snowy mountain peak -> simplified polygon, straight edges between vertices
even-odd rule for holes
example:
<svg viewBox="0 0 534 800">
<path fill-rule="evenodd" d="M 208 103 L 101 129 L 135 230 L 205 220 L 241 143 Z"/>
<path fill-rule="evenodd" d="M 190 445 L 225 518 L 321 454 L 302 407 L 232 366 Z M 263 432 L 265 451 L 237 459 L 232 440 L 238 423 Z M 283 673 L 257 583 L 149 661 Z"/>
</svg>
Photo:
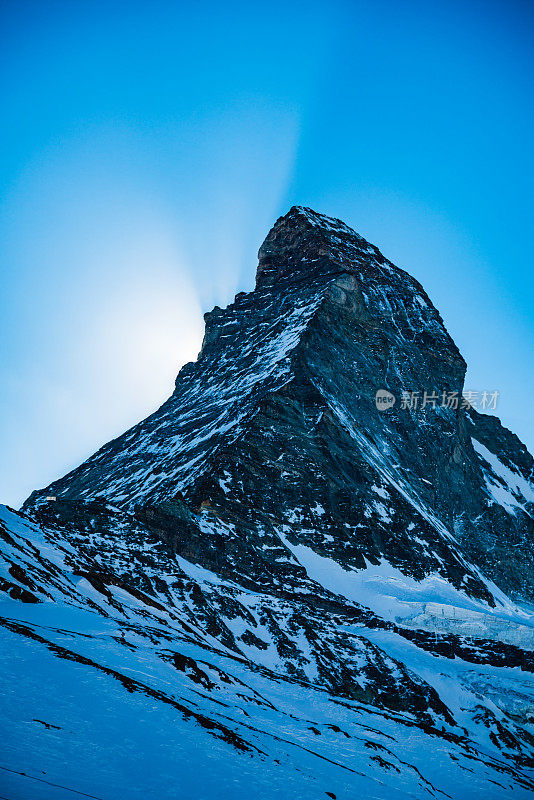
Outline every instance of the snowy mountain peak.
<svg viewBox="0 0 534 800">
<path fill-rule="evenodd" d="M 27 654 L 33 675 L 46 668 L 53 705 L 29 680 L 23 691 L 31 709 L 21 719 L 14 711 L 12 761 L 31 751 L 53 772 L 61 739 L 28 728 L 27 718 L 77 731 L 81 757 L 95 753 L 95 737 L 104 741 L 104 762 L 72 788 L 105 799 L 112 796 L 171 798 L 177 787 L 174 778 L 194 765 L 188 796 L 212 797 L 215 790 L 199 787 L 212 772 L 230 797 L 246 797 L 252 782 L 266 793 L 311 797 L 435 797 L 526 797 L 534 787 L 528 769 L 534 762 L 530 673 L 534 673 L 534 619 L 525 601 L 534 601 L 534 462 L 525 447 L 493 417 L 479 414 L 461 400 L 466 364 L 421 285 L 343 223 L 300 206 L 277 220 L 260 249 L 256 290 L 206 315 L 206 335 L 198 360 L 180 370 L 172 396 L 153 414 L 102 448 L 74 471 L 29 497 L 22 513 L 0 512 L 0 591 L 5 599 L 0 625 L 17 669 L 19 648 Z M 112 722 L 121 717 L 130 732 L 137 713 L 143 715 L 160 774 L 168 776 L 152 795 L 145 785 L 109 783 L 109 752 L 132 765 L 145 748 L 138 732 L 131 753 Z M 93 696 L 111 704 L 110 720 L 93 701 Z M 71 707 L 63 699 L 63 682 L 73 686 Z M 75 720 L 72 709 L 86 702 L 87 712 Z M 136 697 L 136 706 L 126 704 L 121 690 Z M 63 661 L 54 678 L 54 657 Z"/>
<path fill-rule="evenodd" d="M 369 256 L 375 257 L 378 263 L 386 261 L 378 249 L 369 243 L 342 221 L 319 213 L 305 207 L 293 206 L 288 213 L 278 219 L 262 244 L 258 254 L 259 262 L 256 279 L 257 288 L 268 286 L 283 279 L 300 280 L 319 274 L 332 274 L 345 271 L 353 272 L 360 261 L 369 260 Z"/>
<path fill-rule="evenodd" d="M 256 291 L 238 295 L 231 305 L 206 315 L 206 335 L 198 361 L 180 371 L 173 395 L 155 413 L 103 448 L 70 474 L 31 496 L 24 508 L 41 508 L 50 496 L 73 503 L 100 500 L 143 514 L 145 507 L 177 509 L 178 518 L 193 516 L 204 503 L 214 506 L 213 489 L 231 473 L 234 484 L 244 486 L 243 468 L 230 457 L 242 448 L 245 461 L 259 438 L 265 443 L 255 455 L 262 467 L 252 475 L 249 493 L 241 499 L 261 525 L 296 509 L 320 503 L 337 529 L 355 526 L 348 551 L 337 534 L 320 534 L 343 562 L 355 567 L 382 559 L 417 578 L 436 571 L 457 588 L 494 602 L 494 593 L 476 571 L 482 569 L 507 590 L 534 597 L 534 559 L 529 548 L 519 571 L 511 568 L 510 558 L 481 557 L 481 543 L 489 537 L 501 541 L 531 531 L 533 511 L 528 499 L 499 503 L 485 462 L 473 446 L 484 417 L 468 416 L 461 398 L 466 364 L 421 286 L 343 223 L 296 206 L 276 222 L 261 248 Z M 286 419 L 289 412 L 293 415 L 291 440 L 300 442 L 292 471 L 279 469 L 287 458 Z M 352 467 L 342 472 L 324 456 L 337 450 Z M 385 412 L 375 400 L 382 391 L 395 401 Z M 408 524 L 415 516 L 426 531 L 415 536 Z M 467 564 L 457 545 L 459 536 L 475 564 Z M 262 481 L 271 486 L 276 475 L 276 493 L 263 495 Z M 263 430 L 263 416 L 272 407 L 270 430 Z M 265 442 L 277 442 L 267 458 Z M 522 465 L 523 456 L 509 440 Z M 385 493 L 391 502 L 385 504 L 379 493 Z"/>
</svg>

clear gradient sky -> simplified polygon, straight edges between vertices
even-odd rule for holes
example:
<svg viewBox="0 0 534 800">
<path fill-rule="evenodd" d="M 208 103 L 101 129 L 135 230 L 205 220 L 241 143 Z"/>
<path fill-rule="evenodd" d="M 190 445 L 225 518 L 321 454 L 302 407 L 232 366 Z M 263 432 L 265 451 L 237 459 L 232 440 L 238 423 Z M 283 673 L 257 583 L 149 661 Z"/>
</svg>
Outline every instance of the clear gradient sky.
<svg viewBox="0 0 534 800">
<path fill-rule="evenodd" d="M 202 312 L 253 286 L 257 249 L 275 218 L 297 203 L 343 219 L 423 283 L 469 364 L 467 388 L 500 390 L 499 416 L 534 450 L 534 345 L 532 261 L 534 3 L 516 1 L 268 2 L 71 2 L 4 0 L 1 9 L 0 237 L 2 242 L 0 309 L 0 501 L 16 506 L 34 489 L 49 483 L 156 407 L 170 392 L 179 366 L 197 355 L 202 335 Z"/>
</svg>

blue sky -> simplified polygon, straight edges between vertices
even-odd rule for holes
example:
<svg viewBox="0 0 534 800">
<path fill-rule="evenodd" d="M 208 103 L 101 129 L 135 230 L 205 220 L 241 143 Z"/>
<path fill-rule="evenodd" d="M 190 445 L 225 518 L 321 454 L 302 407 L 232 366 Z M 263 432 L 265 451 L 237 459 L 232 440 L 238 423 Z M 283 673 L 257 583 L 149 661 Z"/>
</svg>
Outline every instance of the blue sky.
<svg viewBox="0 0 534 800">
<path fill-rule="evenodd" d="M 296 203 L 342 218 L 423 283 L 469 363 L 467 388 L 501 391 L 498 414 L 534 450 L 533 294 L 532 245 L 534 8 L 530 2 L 314 2 L 226 3 L 8 2 L 2 4 L 0 172 L 2 267 L 0 303 L 0 499 L 17 506 L 29 492 L 69 470 L 109 439 L 154 409 L 170 392 L 180 364 L 195 357 L 202 337 L 202 312 L 253 286 L 257 249 L 274 219 Z"/>
</svg>

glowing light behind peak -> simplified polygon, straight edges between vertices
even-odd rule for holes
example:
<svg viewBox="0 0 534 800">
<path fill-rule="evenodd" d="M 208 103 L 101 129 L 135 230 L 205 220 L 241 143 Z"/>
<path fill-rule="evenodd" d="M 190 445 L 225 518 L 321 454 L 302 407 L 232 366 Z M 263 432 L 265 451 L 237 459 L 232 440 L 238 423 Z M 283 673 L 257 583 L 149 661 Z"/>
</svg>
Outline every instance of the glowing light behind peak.
<svg viewBox="0 0 534 800">
<path fill-rule="evenodd" d="M 111 175 L 107 192 L 94 188 L 94 180 L 66 182 L 72 191 L 58 190 L 53 182 L 45 181 L 50 191 L 31 201 L 32 237 L 21 237 L 18 230 L 5 231 L 9 257 L 21 270 L 3 297 L 5 331 L 10 330 L 10 344 L 17 357 L 2 364 L 3 393 L 0 408 L 0 432 L 4 453 L 10 454 L 2 473 L 2 488 L 14 505 L 29 493 L 87 457 L 96 448 L 154 410 L 172 391 L 175 377 L 182 363 L 196 358 L 203 334 L 202 308 L 188 266 L 169 219 L 148 194 L 141 196 L 131 186 L 121 194 L 120 185 Z M 28 274 L 24 267 L 34 265 L 30 292 L 27 285 Z M 35 197 L 35 193 L 21 188 L 20 198 Z M 55 217 L 58 225 L 48 224 Z"/>
<path fill-rule="evenodd" d="M 17 506 L 32 489 L 46 484 L 84 459 L 99 446 L 157 408 L 171 393 L 175 376 L 184 363 L 197 357 L 203 334 L 202 313 L 217 304 L 226 305 L 243 286 L 251 288 L 255 267 L 255 252 L 276 214 L 291 177 L 298 139 L 299 118 L 291 103 L 251 97 L 246 90 L 229 105 L 203 112 L 189 108 L 174 119 L 162 116 L 154 126 L 149 118 L 92 119 L 65 127 L 60 137 L 30 148 L 24 161 L 5 184 L 0 232 L 8 274 L 0 300 L 0 326 L 8 347 L 0 365 L 3 392 L 0 401 L 0 439 L 5 458 L 0 469 L 1 499 Z M 49 70 L 58 69 L 53 56 Z M 65 51 L 54 55 L 62 63 Z"/>
</svg>

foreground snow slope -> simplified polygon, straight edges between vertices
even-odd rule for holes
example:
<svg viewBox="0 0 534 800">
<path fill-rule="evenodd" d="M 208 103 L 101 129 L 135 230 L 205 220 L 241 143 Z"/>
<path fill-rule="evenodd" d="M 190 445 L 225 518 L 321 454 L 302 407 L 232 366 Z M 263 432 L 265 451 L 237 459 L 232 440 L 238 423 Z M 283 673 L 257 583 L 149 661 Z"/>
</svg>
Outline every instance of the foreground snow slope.
<svg viewBox="0 0 534 800">
<path fill-rule="evenodd" d="M 175 797 L 177 792 L 196 797 L 242 797 L 253 785 L 275 796 L 322 797 L 329 791 L 341 798 L 362 790 L 367 797 L 385 798 L 393 789 L 399 797 L 437 796 L 470 797 L 478 790 L 490 797 L 527 796 L 532 787 L 522 766 L 530 751 L 525 727 L 511 722 L 527 716 L 532 706 L 531 675 L 520 667 L 493 666 L 491 652 L 466 653 L 467 660 L 441 656 L 439 636 L 434 639 L 435 650 L 422 649 L 390 627 L 375 627 L 372 620 L 348 619 L 349 607 L 315 615 L 313 632 L 298 615 L 309 615 L 309 608 L 245 590 L 199 570 L 194 580 L 171 558 L 156 556 L 158 545 L 147 538 L 143 551 L 148 576 L 150 561 L 166 579 L 162 591 L 141 595 L 120 572 L 132 557 L 136 544 L 117 557 L 117 572 L 95 589 L 94 564 L 55 531 L 44 530 L 19 515 L 4 509 L 2 519 L 5 565 L 3 576 L 41 600 L 37 603 L 8 598 L 0 604 L 3 686 L 2 717 L 7 733 L 2 754 L 2 788 L 11 797 L 62 797 L 70 794 L 56 784 L 99 797 Z M 327 684 L 319 669 L 319 661 L 337 644 L 339 661 L 356 676 L 369 701 Z M 249 629 L 268 646 L 221 644 L 225 626 L 236 634 Z M 397 709 L 379 690 L 385 688 L 386 672 L 403 701 Z M 203 596 L 204 615 L 200 615 L 193 598 Z"/>
</svg>

